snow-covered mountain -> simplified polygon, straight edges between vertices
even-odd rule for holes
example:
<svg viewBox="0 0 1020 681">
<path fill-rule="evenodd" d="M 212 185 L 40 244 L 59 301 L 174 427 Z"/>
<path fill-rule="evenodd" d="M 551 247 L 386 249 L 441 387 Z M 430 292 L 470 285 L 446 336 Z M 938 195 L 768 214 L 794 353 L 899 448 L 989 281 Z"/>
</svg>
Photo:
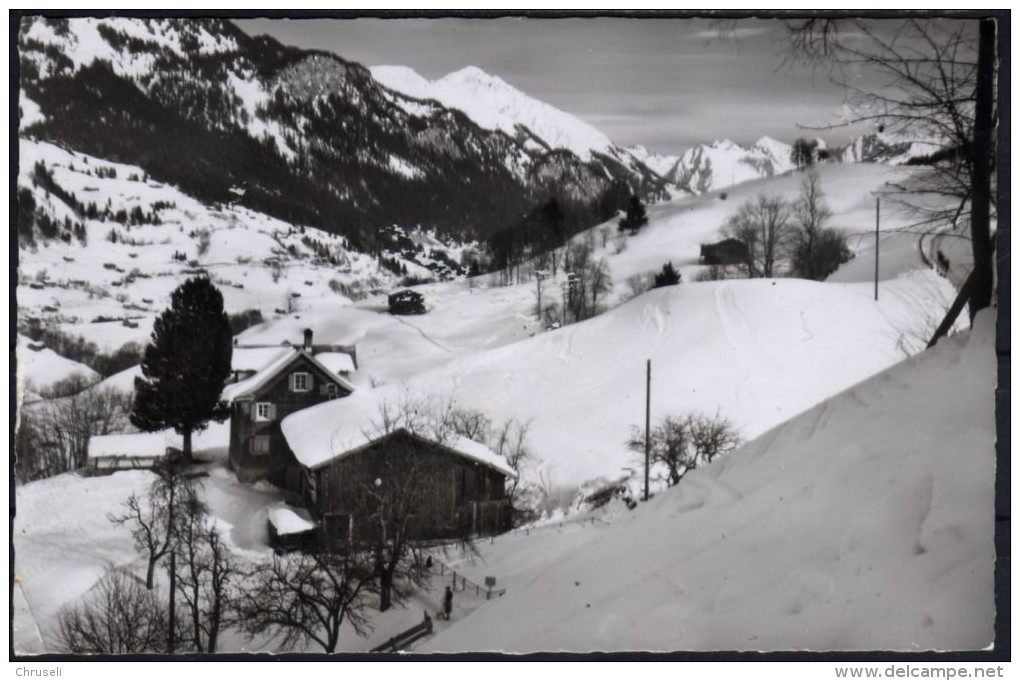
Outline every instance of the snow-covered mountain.
<svg viewBox="0 0 1020 681">
<path fill-rule="evenodd" d="M 500 131 L 538 152 L 565 149 L 587 162 L 608 158 L 622 165 L 635 176 L 642 177 L 652 187 L 655 183 L 641 157 L 615 144 L 607 135 L 577 117 L 527 95 L 497 76 L 489 74 L 475 66 L 468 66 L 431 82 L 406 66 L 381 65 L 368 68 L 374 78 L 388 88 L 417 99 L 437 101 L 447 108 L 460 110 L 480 127 L 487 130 Z"/>
<path fill-rule="evenodd" d="M 872 133 L 856 138 L 844 147 L 840 155 L 840 161 L 847 163 L 874 162 L 892 165 L 903 165 L 934 154 L 943 146 L 931 140 L 908 135 L 884 133 Z"/>
<path fill-rule="evenodd" d="M 624 182 L 645 196 L 664 196 L 663 181 L 628 155 L 617 157 L 605 138 L 589 126 L 575 124 L 567 137 L 557 137 L 556 110 L 514 95 L 507 84 L 469 69 L 446 78 L 444 88 L 465 93 L 461 99 L 491 100 L 492 115 L 481 124 L 433 99 L 423 100 L 380 85 L 364 66 L 329 53 L 305 51 L 283 45 L 268 37 L 250 37 L 228 21 L 211 19 L 55 18 L 25 17 L 20 26 L 21 87 L 19 104 L 22 134 L 98 157 L 139 166 L 154 179 L 173 184 L 208 204 L 236 202 L 274 217 L 321 228 L 346 237 L 353 247 L 374 251 L 377 229 L 386 225 L 430 230 L 468 240 L 484 238 L 553 196 L 580 212 L 596 211 L 602 220 L 620 206 L 604 206 L 599 202 Z M 550 117 L 549 142 L 536 135 L 506 134 L 504 104 L 527 112 L 527 123 L 541 128 L 541 120 Z"/>
<path fill-rule="evenodd" d="M 699 145 L 683 153 L 671 168 L 666 171 L 665 177 L 683 189 L 698 194 L 727 187 L 751 180 L 782 174 L 796 167 L 791 160 L 792 146 L 765 136 L 746 148 L 729 140 L 718 140 L 709 144 Z"/>
<path fill-rule="evenodd" d="M 509 136 L 543 144 L 549 149 L 565 148 L 584 160 L 591 160 L 593 153 L 612 154 L 614 145 L 612 141 L 603 133 L 578 118 L 527 95 L 497 77 L 471 65 L 433 81 L 429 81 L 408 67 L 396 66 L 374 66 L 369 68 L 374 78 L 387 87 L 416 98 L 436 100 L 448 108 L 461 110 L 483 129 L 500 130 Z"/>
</svg>

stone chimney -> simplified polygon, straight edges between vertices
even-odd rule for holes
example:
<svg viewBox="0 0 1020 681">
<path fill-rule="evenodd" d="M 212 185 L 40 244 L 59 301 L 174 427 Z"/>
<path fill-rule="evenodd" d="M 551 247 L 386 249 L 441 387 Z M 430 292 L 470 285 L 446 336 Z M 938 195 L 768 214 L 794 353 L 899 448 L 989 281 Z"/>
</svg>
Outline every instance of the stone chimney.
<svg viewBox="0 0 1020 681">
<path fill-rule="evenodd" d="M 312 351 L 312 346 L 313 332 L 310 328 L 304 330 L 304 334 L 303 349 L 307 351 Z"/>
</svg>

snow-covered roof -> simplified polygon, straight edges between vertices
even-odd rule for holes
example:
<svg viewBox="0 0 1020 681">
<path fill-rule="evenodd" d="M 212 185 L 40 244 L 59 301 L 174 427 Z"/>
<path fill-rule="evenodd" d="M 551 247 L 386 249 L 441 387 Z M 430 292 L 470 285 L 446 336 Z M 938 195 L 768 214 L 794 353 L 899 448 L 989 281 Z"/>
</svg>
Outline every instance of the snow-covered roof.
<svg viewBox="0 0 1020 681">
<path fill-rule="evenodd" d="M 313 530 L 317 526 L 308 516 L 307 511 L 284 506 L 268 509 L 268 519 L 279 535 L 297 534 Z"/>
<path fill-rule="evenodd" d="M 352 393 L 356 389 L 352 384 L 337 375 L 313 356 L 300 348 L 288 348 L 277 358 L 248 378 L 225 387 L 220 398 L 228 402 L 255 392 L 288 366 L 299 356 L 303 356 L 325 373 L 334 381 Z"/>
<path fill-rule="evenodd" d="M 90 437 L 88 444 L 88 459 L 107 458 L 159 458 L 165 456 L 168 448 L 180 446 L 180 437 L 170 430 L 152 433 L 99 435 Z"/>
<path fill-rule="evenodd" d="M 337 458 L 349 455 L 387 436 L 404 429 L 397 429 L 388 433 L 381 432 L 379 426 L 380 401 L 378 395 L 369 390 L 359 390 L 346 397 L 317 405 L 294 413 L 283 419 L 281 429 L 298 462 L 309 468 L 320 466 Z M 447 437 L 439 444 L 458 454 L 494 469 L 510 477 L 517 477 L 506 461 L 483 444 L 461 437 Z"/>
<path fill-rule="evenodd" d="M 233 347 L 231 365 L 232 371 L 252 371 L 257 372 L 285 354 L 292 352 L 293 348 L 286 346 L 270 346 L 266 347 Z"/>
<path fill-rule="evenodd" d="M 339 375 L 342 373 L 355 371 L 355 367 L 353 359 L 350 354 L 342 352 L 322 352 L 315 355 L 314 358 L 333 373 Z"/>
</svg>

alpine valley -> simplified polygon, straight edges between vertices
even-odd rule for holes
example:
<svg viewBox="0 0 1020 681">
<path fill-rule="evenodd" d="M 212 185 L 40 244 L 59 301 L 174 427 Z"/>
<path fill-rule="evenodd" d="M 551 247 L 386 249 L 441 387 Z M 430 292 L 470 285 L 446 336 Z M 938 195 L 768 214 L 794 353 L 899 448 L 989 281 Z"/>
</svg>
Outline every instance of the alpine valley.
<svg viewBox="0 0 1020 681">
<path fill-rule="evenodd" d="M 197 276 L 216 285 L 233 328 L 232 390 L 301 349 L 327 347 L 344 391 L 280 420 L 283 435 L 330 448 L 344 408 L 363 416 L 413 397 L 482 415 L 486 425 L 515 424 L 529 454 L 513 471 L 531 515 L 514 530 L 481 543 L 473 555 L 435 551 L 429 559 L 480 585 L 497 574 L 502 597 L 490 603 L 482 586 L 458 591 L 452 619 L 435 619 L 419 651 L 764 650 L 960 649 L 988 645 L 994 608 L 991 580 L 992 403 L 994 320 L 986 313 L 932 350 L 924 348 L 970 268 L 968 245 L 952 235 L 913 233 L 914 217 L 885 203 L 878 235 L 875 198 L 919 174 L 939 146 L 904 134 L 872 133 L 839 147 L 805 134 L 814 154 L 810 173 L 794 162 L 796 141 L 734 134 L 671 155 L 617 143 L 597 128 L 471 65 L 431 80 L 402 65 L 364 66 L 333 53 L 295 48 L 219 19 L 56 18 L 21 18 L 17 202 L 17 375 L 20 421 L 15 449 L 55 447 L 56 435 L 30 431 L 87 392 L 122 400 L 120 420 L 84 437 L 107 436 L 115 449 L 138 435 L 125 416 L 145 348 L 176 288 Z M 109 566 L 145 572 L 128 527 L 108 522 L 129 496 L 149 489 L 153 472 L 31 468 L 18 459 L 13 647 L 28 654 L 62 651 L 61 614 L 92 592 Z M 822 276 L 737 276 L 744 263 L 708 263 L 705 246 L 723 243 L 734 214 L 764 197 L 795 206 L 811 177 L 839 260 Z M 195 471 L 209 515 L 241 562 L 272 561 L 271 518 L 295 518 L 290 497 L 275 483 L 239 479 L 230 459 L 231 425 L 214 423 L 194 437 Z M 649 403 L 653 424 L 676 414 L 726 422 L 734 447 L 675 481 L 654 470 L 650 503 L 639 503 L 642 459 L 633 443 Z M 443 585 L 415 590 L 359 633 L 346 621 L 336 652 L 366 652 L 415 626 L 439 606 Z M 283 652 L 273 637 L 246 637 L 236 621 L 223 630 L 219 651 Z M 400 291 L 420 314 L 393 314 L 387 295 Z M 322 652 L 306 639 L 296 652 Z"/>
</svg>

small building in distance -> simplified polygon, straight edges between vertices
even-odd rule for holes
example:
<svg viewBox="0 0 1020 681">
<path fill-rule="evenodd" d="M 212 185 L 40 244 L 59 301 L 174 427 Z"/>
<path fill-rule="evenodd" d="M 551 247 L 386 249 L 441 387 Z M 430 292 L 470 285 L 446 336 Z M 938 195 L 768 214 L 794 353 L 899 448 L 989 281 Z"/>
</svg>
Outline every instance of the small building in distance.
<svg viewBox="0 0 1020 681">
<path fill-rule="evenodd" d="M 406 289 L 389 295 L 388 300 L 389 313 L 395 315 L 413 315 L 426 313 L 426 309 L 423 296 L 419 293 L 410 289 Z"/>
<path fill-rule="evenodd" d="M 712 265 L 735 265 L 745 263 L 748 256 L 748 248 L 744 241 L 734 238 L 727 238 L 717 242 L 708 244 L 701 244 L 700 258 L 701 264 Z"/>
</svg>

